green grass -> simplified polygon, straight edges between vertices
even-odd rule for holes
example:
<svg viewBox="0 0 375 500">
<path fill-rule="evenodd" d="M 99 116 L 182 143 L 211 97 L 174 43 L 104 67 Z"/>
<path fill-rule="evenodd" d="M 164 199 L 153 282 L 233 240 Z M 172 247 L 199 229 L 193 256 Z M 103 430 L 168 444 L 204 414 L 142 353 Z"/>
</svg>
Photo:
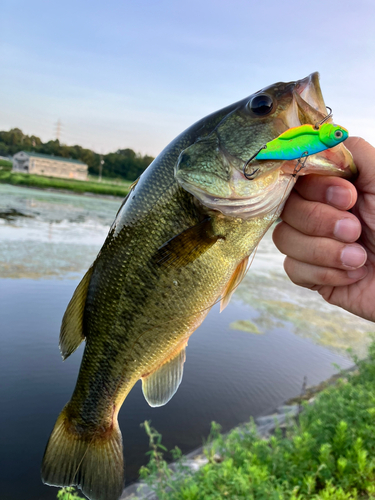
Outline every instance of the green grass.
<svg viewBox="0 0 375 500">
<path fill-rule="evenodd" d="M 109 195 L 123 197 L 128 193 L 131 182 L 113 183 L 89 181 L 84 181 L 65 179 L 13 172 L 0 169 L 0 183 L 6 183 L 14 185 L 34 187 L 44 189 L 49 188 L 53 189 L 68 190 L 78 193 L 83 193 L 87 192 L 102 195 Z"/>
<path fill-rule="evenodd" d="M 161 436 L 146 422 L 145 427 L 150 440 L 150 460 L 148 466 L 141 469 L 141 475 L 162 500 L 220 500 L 224 499 L 269 500 L 344 500 L 375 499 L 375 342 L 370 346 L 368 360 L 357 362 L 360 371 L 353 375 L 347 375 L 334 386 L 328 388 L 318 395 L 314 405 L 306 406 L 299 418 L 299 424 L 291 424 L 287 430 L 278 429 L 269 440 L 258 438 L 253 422 L 232 431 L 226 436 L 220 435 L 217 424 L 213 425 L 213 444 L 205 450 L 210 462 L 194 474 L 188 472 L 181 461 L 177 468 L 177 473 L 172 474 L 163 457 L 165 450 L 161 443 Z"/>
<path fill-rule="evenodd" d="M 226 437 L 220 434 L 218 424 L 213 423 L 209 444 L 204 450 L 209 462 L 194 475 L 183 463 L 183 456 L 178 448 L 172 450 L 173 459 L 177 461 L 176 469 L 173 473 L 162 455 L 168 450 L 162 445 L 160 434 L 147 422 L 143 424 L 150 441 L 149 464 L 141 469 L 141 476 L 154 491 L 160 500 L 319 500 L 375 500 L 375 341 L 369 348 L 368 360 L 362 361 L 356 360 L 358 373 L 346 374 L 334 385 L 320 392 L 312 406 L 306 404 L 297 424 L 292 422 L 287 429 L 277 429 L 274 435 L 267 440 L 258 437 L 253 422 L 232 431 Z M 64 488 L 57 494 L 60 500 L 79 500 L 75 489 Z"/>
<path fill-rule="evenodd" d="M 5 170 L 10 171 L 12 168 L 12 162 L 7 160 L 0 159 L 0 170 Z"/>
<path fill-rule="evenodd" d="M 123 184 L 130 185 L 133 181 L 128 181 L 122 178 L 118 178 L 108 177 L 102 176 L 102 183 L 114 185 L 125 185 Z M 99 177 L 98 175 L 88 174 L 88 179 L 86 180 L 93 182 L 99 182 Z"/>
<path fill-rule="evenodd" d="M 79 494 L 75 488 L 71 487 L 66 487 L 61 489 L 60 489 L 58 493 L 57 494 L 57 500 L 83 500 L 83 497 L 79 495 Z"/>
</svg>

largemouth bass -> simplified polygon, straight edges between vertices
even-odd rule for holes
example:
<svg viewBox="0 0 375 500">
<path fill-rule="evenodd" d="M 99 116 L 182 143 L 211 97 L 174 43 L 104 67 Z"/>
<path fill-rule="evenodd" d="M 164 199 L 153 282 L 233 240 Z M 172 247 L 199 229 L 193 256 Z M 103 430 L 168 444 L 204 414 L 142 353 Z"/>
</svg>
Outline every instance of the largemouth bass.
<svg viewBox="0 0 375 500">
<path fill-rule="evenodd" d="M 76 386 L 72 397 L 59 416 L 47 445 L 42 466 L 42 478 L 45 483 L 59 486 L 78 485 L 91 500 L 117 500 L 122 492 L 124 482 L 122 440 L 117 420 L 120 407 L 137 380 L 141 379 L 144 396 L 151 406 L 160 406 L 168 402 L 177 390 L 182 378 L 186 347 L 190 336 L 202 322 L 213 305 L 220 299 L 222 309 L 245 274 L 251 254 L 266 231 L 279 215 L 296 179 L 296 161 L 275 160 L 251 161 L 252 176 L 244 177 L 244 165 L 262 146 L 290 128 L 321 122 L 327 114 L 320 88 L 317 74 L 295 82 L 274 84 L 201 120 L 181 134 L 160 154 L 132 187 L 121 207 L 97 258 L 76 289 L 63 318 L 60 337 L 60 349 L 65 360 L 85 338 L 86 345 Z M 317 173 L 349 177 L 355 169 L 350 152 L 341 144 L 333 148 L 308 157 L 298 175 Z"/>
</svg>

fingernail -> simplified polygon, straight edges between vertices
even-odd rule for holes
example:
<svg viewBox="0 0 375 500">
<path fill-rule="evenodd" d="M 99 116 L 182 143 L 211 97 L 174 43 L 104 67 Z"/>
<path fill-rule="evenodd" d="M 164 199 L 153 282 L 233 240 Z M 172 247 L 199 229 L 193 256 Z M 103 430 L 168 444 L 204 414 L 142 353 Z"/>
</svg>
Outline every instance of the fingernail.
<svg viewBox="0 0 375 500">
<path fill-rule="evenodd" d="M 349 279 L 356 279 L 358 280 L 364 278 L 367 274 L 367 269 L 366 267 L 362 267 L 354 270 L 348 271 L 347 270 L 347 275 Z"/>
<path fill-rule="evenodd" d="M 357 221 L 347 218 L 343 218 L 345 219 L 338 220 L 335 225 L 333 233 L 335 237 L 343 241 L 354 241 L 358 239 L 360 234 L 360 225 Z"/>
<path fill-rule="evenodd" d="M 365 263 L 367 255 L 365 251 L 362 247 L 355 245 L 348 245 L 344 247 L 341 253 L 341 261 L 344 266 L 353 268 L 357 268 L 361 266 Z"/>
<path fill-rule="evenodd" d="M 332 186 L 327 189 L 326 194 L 326 202 L 339 208 L 346 209 L 351 205 L 352 199 L 352 194 L 349 189 L 338 186 Z"/>
</svg>

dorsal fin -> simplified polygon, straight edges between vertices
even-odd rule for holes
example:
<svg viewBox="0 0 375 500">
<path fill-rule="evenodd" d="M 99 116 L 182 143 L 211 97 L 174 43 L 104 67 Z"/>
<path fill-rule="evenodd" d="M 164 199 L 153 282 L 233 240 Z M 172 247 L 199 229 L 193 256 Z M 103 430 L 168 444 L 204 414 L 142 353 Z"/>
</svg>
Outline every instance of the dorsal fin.
<svg viewBox="0 0 375 500">
<path fill-rule="evenodd" d="M 78 348 L 78 347 L 85 338 L 82 327 L 83 315 L 87 294 L 87 292 L 93 269 L 93 267 L 90 267 L 77 287 L 68 305 L 62 320 L 59 343 L 61 353 L 64 360 Z"/>
<path fill-rule="evenodd" d="M 185 343 L 182 348 L 171 358 L 160 366 L 157 370 L 146 376 L 142 377 L 142 389 L 146 400 L 151 407 L 158 407 L 164 405 L 171 399 L 176 392 L 181 382 L 183 374 L 183 368 L 186 357 L 185 351 L 186 345 Z"/>
<path fill-rule="evenodd" d="M 249 259 L 249 256 L 247 256 L 239 263 L 231 277 L 228 282 L 222 294 L 222 297 L 220 303 L 220 312 L 222 312 L 229 303 L 232 295 L 237 287 L 240 283 L 244 277 L 246 273 Z"/>
</svg>

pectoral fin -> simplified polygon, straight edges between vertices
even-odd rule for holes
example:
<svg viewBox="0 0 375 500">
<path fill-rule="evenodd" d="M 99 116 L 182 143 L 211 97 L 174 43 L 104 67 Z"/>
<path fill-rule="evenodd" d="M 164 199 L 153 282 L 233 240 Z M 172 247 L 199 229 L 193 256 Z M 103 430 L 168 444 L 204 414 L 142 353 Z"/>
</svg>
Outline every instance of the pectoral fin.
<svg viewBox="0 0 375 500">
<path fill-rule="evenodd" d="M 222 312 L 229 303 L 232 295 L 237 287 L 245 276 L 248 266 L 249 256 L 240 262 L 234 272 L 223 291 L 222 296 L 220 303 L 220 312 Z"/>
<path fill-rule="evenodd" d="M 194 261 L 203 254 L 217 242 L 217 240 L 224 237 L 213 234 L 211 223 L 211 219 L 207 218 L 198 224 L 187 229 L 170 240 L 160 247 L 155 255 L 155 260 L 158 265 L 163 265 L 172 266 L 176 268 L 181 268 Z"/>
<path fill-rule="evenodd" d="M 153 407 L 158 407 L 166 404 L 173 396 L 176 392 L 181 382 L 183 374 L 183 368 L 186 357 L 185 352 L 186 344 L 184 344 L 183 348 L 154 372 L 142 378 L 142 388 L 146 401 Z"/>
<path fill-rule="evenodd" d="M 93 267 L 90 267 L 77 287 L 69 303 L 63 318 L 60 333 L 59 345 L 62 356 L 64 360 L 78 348 L 78 347 L 85 338 L 83 331 L 83 327 L 82 323 L 83 319 L 83 315 L 87 294 L 87 292 L 93 269 Z"/>
</svg>

